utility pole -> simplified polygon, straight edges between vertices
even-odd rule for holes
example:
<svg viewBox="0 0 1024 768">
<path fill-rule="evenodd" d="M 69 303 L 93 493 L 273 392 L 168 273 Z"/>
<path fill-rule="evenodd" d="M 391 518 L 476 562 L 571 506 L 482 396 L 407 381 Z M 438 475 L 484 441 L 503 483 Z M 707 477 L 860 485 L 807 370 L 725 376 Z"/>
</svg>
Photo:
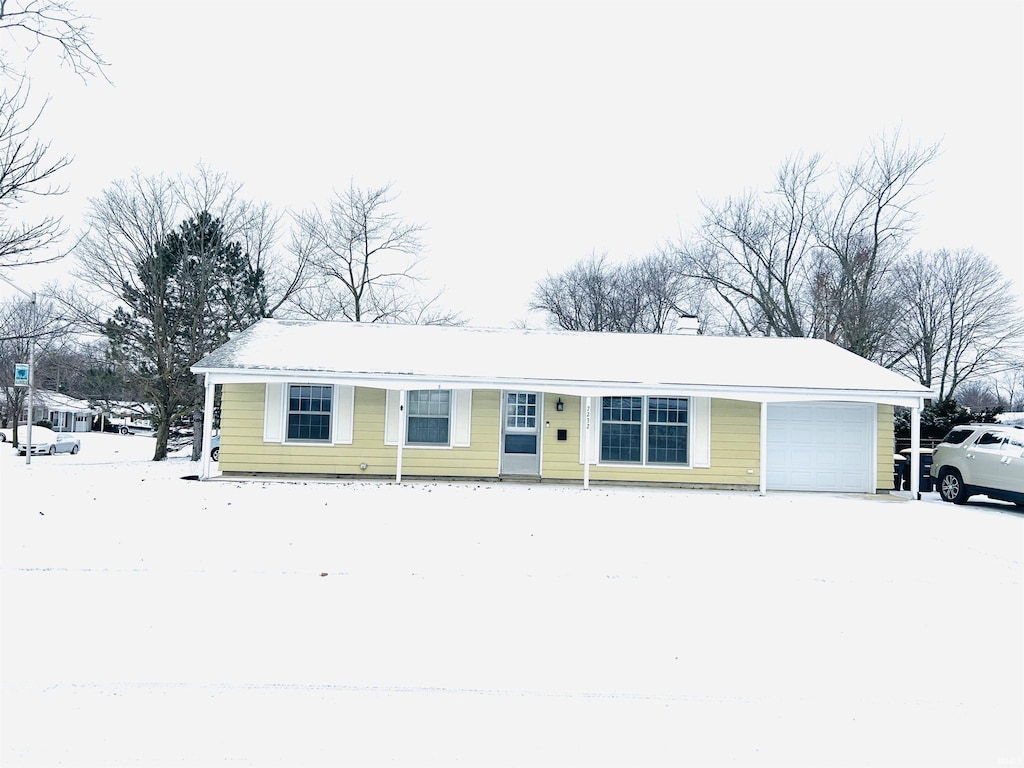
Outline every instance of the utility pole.
<svg viewBox="0 0 1024 768">
<path fill-rule="evenodd" d="M 29 337 L 29 373 L 27 426 L 25 451 L 26 455 L 26 465 L 30 465 L 31 461 L 33 408 L 34 380 L 34 353 L 35 343 L 33 338 Z M 32 319 L 34 322 L 37 296 L 35 292 L 26 291 L 1 274 L 0 279 L 30 299 L 32 307 Z M 15 414 L 14 431 L 17 435 L 17 414 Z"/>
</svg>

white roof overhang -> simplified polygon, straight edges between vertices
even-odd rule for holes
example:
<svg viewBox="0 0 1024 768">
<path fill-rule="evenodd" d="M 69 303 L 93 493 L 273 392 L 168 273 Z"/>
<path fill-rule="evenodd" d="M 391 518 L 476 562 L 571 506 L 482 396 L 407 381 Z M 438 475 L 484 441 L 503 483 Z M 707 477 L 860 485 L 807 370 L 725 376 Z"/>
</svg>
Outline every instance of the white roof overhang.
<svg viewBox="0 0 1024 768">
<path fill-rule="evenodd" d="M 577 333 L 263 320 L 199 362 L 192 371 L 207 375 L 207 384 L 285 382 L 333 383 L 389 389 L 524 389 L 571 395 L 649 394 L 702 396 L 761 402 L 841 401 L 885 403 L 919 408 L 932 393 L 925 387 L 821 340 L 798 339 Z"/>
</svg>

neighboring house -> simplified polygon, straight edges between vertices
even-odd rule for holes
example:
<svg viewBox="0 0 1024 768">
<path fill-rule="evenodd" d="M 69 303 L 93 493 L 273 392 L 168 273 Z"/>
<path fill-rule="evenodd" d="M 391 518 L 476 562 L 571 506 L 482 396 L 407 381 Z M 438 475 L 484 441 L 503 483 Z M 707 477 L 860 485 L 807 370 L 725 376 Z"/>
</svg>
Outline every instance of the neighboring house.
<svg viewBox="0 0 1024 768">
<path fill-rule="evenodd" d="M 36 389 L 33 393 L 32 408 L 33 412 L 32 423 L 44 420 L 51 421 L 53 432 L 91 432 L 93 418 L 100 411 L 87 401 L 78 399 L 53 391 Z M 26 423 L 28 405 L 26 401 L 19 416 L 19 423 Z"/>
<path fill-rule="evenodd" d="M 892 489 L 893 405 L 909 406 L 918 437 L 920 408 L 931 390 L 827 342 L 813 339 L 586 333 L 302 321 L 262 320 L 198 362 L 191 370 L 206 377 L 206 424 L 211 424 L 215 385 L 222 385 L 219 471 L 226 475 L 292 475 L 504 479 L 660 484 L 700 488 L 872 492 Z M 209 458 L 204 456 L 202 477 L 210 477 Z"/>
<path fill-rule="evenodd" d="M 131 401 L 120 401 L 102 400 L 100 404 L 105 430 L 110 428 L 149 431 L 154 429 L 151 415 L 154 409 L 148 404 Z"/>
</svg>

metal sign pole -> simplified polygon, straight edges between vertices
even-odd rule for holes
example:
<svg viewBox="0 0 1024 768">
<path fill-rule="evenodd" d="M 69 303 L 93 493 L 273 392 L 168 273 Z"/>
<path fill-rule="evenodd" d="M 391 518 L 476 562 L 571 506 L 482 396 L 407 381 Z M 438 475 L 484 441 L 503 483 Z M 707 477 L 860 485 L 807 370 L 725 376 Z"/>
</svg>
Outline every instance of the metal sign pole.
<svg viewBox="0 0 1024 768">
<path fill-rule="evenodd" d="M 29 357 L 29 381 L 26 458 L 26 464 L 31 464 L 31 438 L 34 383 L 34 340 L 30 334 L 29 339 L 30 352 Z M 36 293 L 26 291 L 1 274 L 0 280 L 2 280 L 30 299 L 32 307 L 32 320 L 34 324 L 37 299 Z M 17 434 L 17 415 L 15 415 L 15 437 Z"/>
</svg>

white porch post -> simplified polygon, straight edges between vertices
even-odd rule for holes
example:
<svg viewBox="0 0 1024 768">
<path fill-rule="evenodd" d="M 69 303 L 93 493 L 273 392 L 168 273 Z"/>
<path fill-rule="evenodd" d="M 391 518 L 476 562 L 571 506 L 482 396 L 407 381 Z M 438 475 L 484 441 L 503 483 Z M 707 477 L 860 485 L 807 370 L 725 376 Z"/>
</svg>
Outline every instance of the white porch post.
<svg viewBox="0 0 1024 768">
<path fill-rule="evenodd" d="M 589 453 L 591 441 L 592 397 L 588 395 L 585 399 L 584 427 L 583 442 L 584 448 L 583 452 L 584 462 L 583 489 L 589 489 L 590 461 L 590 457 Z"/>
<path fill-rule="evenodd" d="M 215 385 L 211 383 L 209 373 L 204 376 L 205 393 L 202 442 L 203 449 L 200 460 L 201 464 L 200 479 L 209 479 L 211 459 L 210 454 L 210 445 L 212 438 L 212 424 L 213 418 Z"/>
<path fill-rule="evenodd" d="M 768 405 L 767 401 L 761 401 L 760 406 L 759 454 L 759 494 L 764 497 L 767 493 L 767 437 Z"/>
<path fill-rule="evenodd" d="M 406 406 L 406 390 L 403 389 L 399 391 L 399 414 L 398 437 L 396 464 L 396 483 L 400 484 L 402 480 L 403 447 L 406 439 L 406 420 L 405 416 Z"/>
<path fill-rule="evenodd" d="M 911 447 L 910 466 L 911 478 L 910 489 L 912 499 L 920 499 L 920 417 L 921 403 L 911 408 Z"/>
</svg>

